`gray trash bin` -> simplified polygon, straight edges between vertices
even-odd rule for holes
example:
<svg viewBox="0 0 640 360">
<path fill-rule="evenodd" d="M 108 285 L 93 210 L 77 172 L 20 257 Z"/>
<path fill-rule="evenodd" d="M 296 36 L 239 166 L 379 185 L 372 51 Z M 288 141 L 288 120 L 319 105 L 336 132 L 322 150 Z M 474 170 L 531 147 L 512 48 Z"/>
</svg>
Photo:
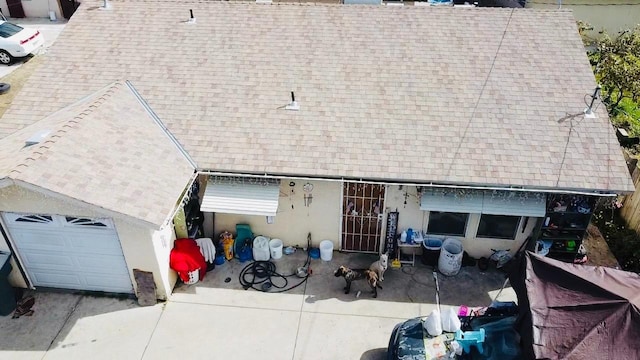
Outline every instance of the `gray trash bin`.
<svg viewBox="0 0 640 360">
<path fill-rule="evenodd" d="M 16 307 L 16 303 L 15 294 L 13 287 L 8 283 L 8 277 L 12 269 L 12 267 L 10 263 L 11 253 L 7 252 L 0 252 L 0 316 L 5 316 L 9 315 L 14 311 Z"/>
</svg>

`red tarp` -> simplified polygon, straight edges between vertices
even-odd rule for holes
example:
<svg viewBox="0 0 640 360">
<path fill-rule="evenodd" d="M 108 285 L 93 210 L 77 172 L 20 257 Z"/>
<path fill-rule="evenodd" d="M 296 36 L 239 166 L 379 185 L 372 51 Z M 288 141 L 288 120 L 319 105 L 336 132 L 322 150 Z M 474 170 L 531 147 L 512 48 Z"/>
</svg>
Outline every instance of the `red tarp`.
<svg viewBox="0 0 640 360">
<path fill-rule="evenodd" d="M 523 352 L 531 359 L 640 359 L 640 275 L 610 268 L 570 264 L 543 257 L 527 252 L 523 258 L 519 271 L 511 275 L 511 283 L 518 296 L 521 317 L 518 329 L 522 337 Z"/>
</svg>

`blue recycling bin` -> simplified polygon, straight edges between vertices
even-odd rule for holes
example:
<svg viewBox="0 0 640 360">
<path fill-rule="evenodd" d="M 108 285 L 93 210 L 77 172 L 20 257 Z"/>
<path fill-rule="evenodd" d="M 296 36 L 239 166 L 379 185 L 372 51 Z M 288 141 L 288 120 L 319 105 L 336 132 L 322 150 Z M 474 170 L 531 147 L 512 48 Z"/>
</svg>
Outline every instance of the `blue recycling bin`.
<svg viewBox="0 0 640 360">
<path fill-rule="evenodd" d="M 8 277 L 12 269 L 12 267 L 10 263 L 11 253 L 5 252 L 0 251 L 0 316 L 5 316 L 9 315 L 14 311 L 16 307 L 16 303 L 15 294 L 13 287 L 8 283 Z"/>
</svg>

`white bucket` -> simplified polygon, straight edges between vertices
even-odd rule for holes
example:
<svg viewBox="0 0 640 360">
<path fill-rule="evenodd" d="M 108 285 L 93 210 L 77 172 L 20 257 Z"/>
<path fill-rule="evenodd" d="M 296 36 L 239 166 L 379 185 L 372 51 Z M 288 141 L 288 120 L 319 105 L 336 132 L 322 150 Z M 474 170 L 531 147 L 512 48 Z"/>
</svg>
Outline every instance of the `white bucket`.
<svg viewBox="0 0 640 360">
<path fill-rule="evenodd" d="M 283 251 L 283 244 L 282 240 L 278 239 L 273 239 L 269 241 L 270 254 L 272 259 L 279 259 L 282 257 Z"/>
<path fill-rule="evenodd" d="M 263 236 L 257 236 L 253 242 L 253 259 L 256 261 L 268 261 L 270 258 L 269 239 Z"/>
<path fill-rule="evenodd" d="M 461 267 L 463 254 L 463 248 L 462 244 L 459 240 L 452 238 L 446 238 L 442 244 L 441 250 L 438 262 L 438 269 L 440 273 L 447 276 L 451 276 L 456 275 L 459 271 Z"/>
<path fill-rule="evenodd" d="M 333 242 L 330 240 L 325 240 L 321 241 L 319 246 L 321 259 L 324 261 L 330 261 L 332 260 L 333 248 Z"/>
</svg>

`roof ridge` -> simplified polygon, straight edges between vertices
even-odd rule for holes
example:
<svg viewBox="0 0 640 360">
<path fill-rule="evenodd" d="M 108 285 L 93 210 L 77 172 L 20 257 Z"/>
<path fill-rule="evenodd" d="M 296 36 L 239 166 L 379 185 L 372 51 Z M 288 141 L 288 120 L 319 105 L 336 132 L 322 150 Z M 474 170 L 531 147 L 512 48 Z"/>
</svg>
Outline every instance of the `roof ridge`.
<svg viewBox="0 0 640 360">
<path fill-rule="evenodd" d="M 26 169 L 31 164 L 38 160 L 46 151 L 39 151 L 43 149 L 48 149 L 66 134 L 69 130 L 77 127 L 84 118 L 99 108 L 99 106 L 115 93 L 114 89 L 122 87 L 124 83 L 120 79 L 94 92 L 90 95 L 76 102 L 65 107 L 46 117 L 40 120 L 47 119 L 64 110 L 77 105 L 97 94 L 102 94 L 90 102 L 76 115 L 58 125 L 56 131 L 52 130 L 48 135 L 45 140 L 33 146 L 32 151 L 25 155 L 25 157 L 18 161 L 8 173 L 9 177 L 22 173 L 21 169 Z"/>
</svg>

